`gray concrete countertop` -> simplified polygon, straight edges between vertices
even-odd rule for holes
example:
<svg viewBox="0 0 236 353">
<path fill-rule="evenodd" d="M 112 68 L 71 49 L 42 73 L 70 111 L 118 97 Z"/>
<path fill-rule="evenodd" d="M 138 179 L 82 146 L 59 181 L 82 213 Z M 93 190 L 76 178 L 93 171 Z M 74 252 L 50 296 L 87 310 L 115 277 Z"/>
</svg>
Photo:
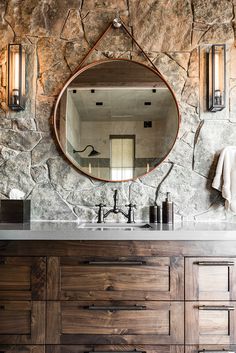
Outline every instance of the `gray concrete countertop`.
<svg viewBox="0 0 236 353">
<path fill-rule="evenodd" d="M 142 224 L 135 225 L 121 224 L 80 224 L 76 222 L 32 222 L 29 224 L 0 224 L 0 241 L 3 240 L 141 240 L 190 240 L 190 241 L 201 240 L 236 241 L 236 223 L 222 222 L 195 222 L 176 223 L 173 225 L 152 225 L 152 228 L 142 228 Z"/>
</svg>

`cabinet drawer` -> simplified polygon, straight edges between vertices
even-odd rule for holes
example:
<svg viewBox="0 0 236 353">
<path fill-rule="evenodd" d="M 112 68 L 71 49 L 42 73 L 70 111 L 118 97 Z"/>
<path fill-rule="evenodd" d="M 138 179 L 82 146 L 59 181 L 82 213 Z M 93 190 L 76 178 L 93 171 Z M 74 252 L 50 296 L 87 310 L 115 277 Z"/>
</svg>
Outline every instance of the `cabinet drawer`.
<svg viewBox="0 0 236 353">
<path fill-rule="evenodd" d="M 184 294 L 183 288 L 184 281 L 183 258 L 179 257 L 132 257 L 91 259 L 91 258 L 64 257 L 60 258 L 50 258 L 48 264 L 48 299 L 75 300 L 175 300 L 183 300 Z M 55 287 L 55 279 L 57 283 L 57 287 Z"/>
<path fill-rule="evenodd" d="M 189 345 L 185 347 L 185 353 L 236 353 L 236 346 L 234 345 L 207 345 L 203 344 L 205 345 Z"/>
<path fill-rule="evenodd" d="M 43 257 L 0 257 L 0 300 L 44 300 L 46 295 L 46 259 Z"/>
<path fill-rule="evenodd" d="M 185 277 L 185 290 L 186 300 L 236 300 L 236 258 L 220 258 L 206 257 L 204 258 L 185 258 L 185 265 L 186 272 Z"/>
<path fill-rule="evenodd" d="M 214 302 L 185 302 L 186 312 L 186 319 L 185 330 L 186 344 L 236 344 L 236 302 Z"/>
<path fill-rule="evenodd" d="M 135 344 L 183 344 L 184 328 L 184 310 L 183 303 L 175 302 L 133 302 L 129 301 L 117 302 L 81 302 L 66 301 L 62 302 L 48 302 L 47 307 L 47 320 L 49 324 L 47 332 L 47 344 L 99 344 Z"/>
<path fill-rule="evenodd" d="M 17 302 L 13 301 L 12 302 L 8 301 L 9 302 L 0 302 L 0 344 L 43 344 L 45 341 L 45 302 L 27 302 L 21 301 Z"/>
<path fill-rule="evenodd" d="M 0 345 L 0 353 L 45 353 L 45 346 L 43 345 Z"/>
<path fill-rule="evenodd" d="M 184 353 L 184 346 L 178 345 L 165 345 L 157 346 L 159 345 L 154 346 L 150 345 L 47 345 L 46 348 L 46 353 L 123 353 L 180 353 Z"/>
</svg>

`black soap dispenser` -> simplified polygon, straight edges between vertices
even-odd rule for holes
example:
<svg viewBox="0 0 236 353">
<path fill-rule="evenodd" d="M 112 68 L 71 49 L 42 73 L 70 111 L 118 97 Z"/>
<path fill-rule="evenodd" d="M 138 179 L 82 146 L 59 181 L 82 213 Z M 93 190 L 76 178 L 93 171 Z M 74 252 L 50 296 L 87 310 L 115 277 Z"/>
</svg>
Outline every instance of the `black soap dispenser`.
<svg viewBox="0 0 236 353">
<path fill-rule="evenodd" d="M 174 206 L 172 201 L 171 200 L 170 194 L 168 191 L 167 194 L 165 201 L 162 202 L 162 222 L 166 224 L 172 224 L 174 221 Z"/>
</svg>

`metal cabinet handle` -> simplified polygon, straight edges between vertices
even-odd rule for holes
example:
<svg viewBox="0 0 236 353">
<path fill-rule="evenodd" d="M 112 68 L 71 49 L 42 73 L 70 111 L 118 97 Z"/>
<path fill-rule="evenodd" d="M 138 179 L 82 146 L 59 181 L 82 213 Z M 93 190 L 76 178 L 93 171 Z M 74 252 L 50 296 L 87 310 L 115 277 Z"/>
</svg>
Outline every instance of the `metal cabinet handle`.
<svg viewBox="0 0 236 353">
<path fill-rule="evenodd" d="M 196 262 L 197 265 L 202 266 L 234 266 L 234 261 L 200 261 Z"/>
<path fill-rule="evenodd" d="M 197 352 L 200 353 L 235 353 L 235 351 L 228 351 L 227 349 L 227 351 L 223 349 L 221 350 L 214 349 L 210 350 L 203 349 Z"/>
<path fill-rule="evenodd" d="M 86 353 L 146 353 L 146 351 L 139 351 L 135 350 L 133 351 L 97 351 L 83 352 Z"/>
<path fill-rule="evenodd" d="M 198 353 L 235 353 L 235 351 L 226 350 L 222 349 L 224 350 L 208 350 L 202 349 L 204 350 L 198 350 Z"/>
<path fill-rule="evenodd" d="M 129 310 L 146 310 L 146 306 L 144 305 L 125 306 L 99 306 L 91 305 L 87 307 L 85 307 L 89 310 L 99 310 L 112 311 Z"/>
<path fill-rule="evenodd" d="M 214 310 L 212 311 L 216 310 L 229 311 L 233 311 L 235 309 L 234 306 L 209 306 L 201 305 L 203 306 L 198 306 L 198 309 L 201 310 Z"/>
<path fill-rule="evenodd" d="M 89 261 L 85 263 L 89 265 L 106 266 L 114 265 L 117 266 L 123 266 L 142 265 L 146 265 L 146 262 L 144 261 Z"/>
</svg>

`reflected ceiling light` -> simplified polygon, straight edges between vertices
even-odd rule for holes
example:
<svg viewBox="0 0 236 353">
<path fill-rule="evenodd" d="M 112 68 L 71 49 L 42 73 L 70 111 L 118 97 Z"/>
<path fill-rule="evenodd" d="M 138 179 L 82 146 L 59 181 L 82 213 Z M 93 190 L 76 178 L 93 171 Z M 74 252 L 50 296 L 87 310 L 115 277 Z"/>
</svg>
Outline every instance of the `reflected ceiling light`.
<svg viewBox="0 0 236 353">
<path fill-rule="evenodd" d="M 225 44 L 213 44 L 210 48 L 207 54 L 208 75 L 207 76 L 207 90 L 208 110 L 212 112 L 222 111 L 225 107 L 225 99 L 226 77 L 226 48 Z"/>
<path fill-rule="evenodd" d="M 79 153 L 83 152 L 89 147 L 93 148 L 92 149 L 92 150 L 88 155 L 88 157 L 92 157 L 100 155 L 100 152 L 96 151 L 92 145 L 88 145 L 82 150 L 73 150 L 73 154 L 74 153 L 80 152 Z"/>
<path fill-rule="evenodd" d="M 9 44 L 8 47 L 8 105 L 11 110 L 16 111 L 20 111 L 25 109 L 25 52 L 21 44 Z"/>
</svg>

